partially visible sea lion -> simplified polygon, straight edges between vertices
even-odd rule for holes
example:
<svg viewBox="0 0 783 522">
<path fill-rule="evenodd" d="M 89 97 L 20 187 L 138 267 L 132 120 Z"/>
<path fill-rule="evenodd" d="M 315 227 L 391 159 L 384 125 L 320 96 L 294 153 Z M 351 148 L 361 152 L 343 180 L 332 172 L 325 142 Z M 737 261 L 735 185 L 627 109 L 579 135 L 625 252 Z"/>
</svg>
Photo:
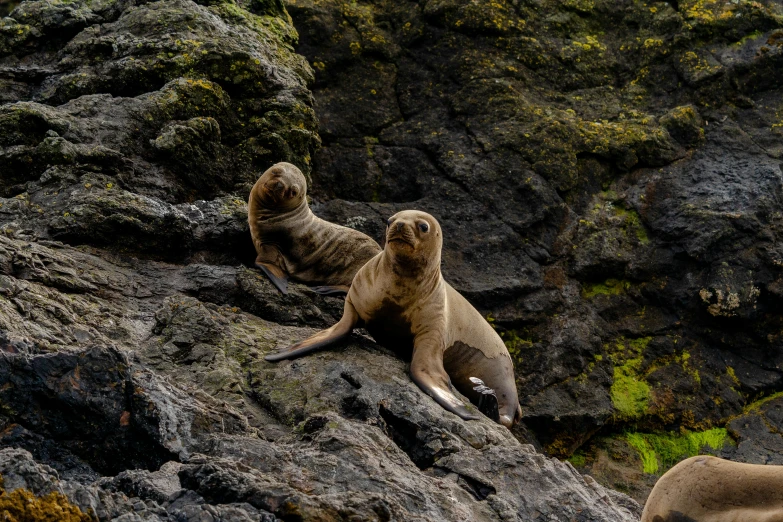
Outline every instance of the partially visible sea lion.
<svg viewBox="0 0 783 522">
<path fill-rule="evenodd" d="M 287 293 L 288 278 L 310 285 L 318 285 L 313 289 L 320 293 L 346 293 L 356 272 L 371 258 L 381 251 L 380 246 L 370 237 L 358 231 L 322 220 L 312 213 L 306 199 L 307 184 L 304 176 L 298 168 L 290 163 L 280 162 L 265 171 L 252 188 L 248 202 L 248 218 L 252 239 L 257 252 L 256 264 L 282 293 Z"/>
<path fill-rule="evenodd" d="M 476 309 L 444 280 L 440 271 L 442 235 L 438 222 L 429 214 L 417 211 L 401 211 L 387 221 L 386 248 L 359 270 L 347 295 L 341 320 L 332 327 L 277 353 L 264 357 L 269 362 L 300 356 L 324 347 L 348 335 L 354 327 L 365 326 L 377 342 L 405 356 L 412 354 L 411 375 L 414 382 L 443 407 L 465 419 L 479 418 L 452 391 L 451 384 L 475 403 L 487 397 L 480 381 L 494 391 L 497 399 L 499 422 L 510 428 L 521 416 L 511 359 L 506 347 L 498 335 Z"/>
<path fill-rule="evenodd" d="M 648 498 L 640 522 L 783 522 L 783 466 L 738 463 L 710 456 L 698 456 L 684 460 L 665 473 L 657 482 Z"/>
</svg>

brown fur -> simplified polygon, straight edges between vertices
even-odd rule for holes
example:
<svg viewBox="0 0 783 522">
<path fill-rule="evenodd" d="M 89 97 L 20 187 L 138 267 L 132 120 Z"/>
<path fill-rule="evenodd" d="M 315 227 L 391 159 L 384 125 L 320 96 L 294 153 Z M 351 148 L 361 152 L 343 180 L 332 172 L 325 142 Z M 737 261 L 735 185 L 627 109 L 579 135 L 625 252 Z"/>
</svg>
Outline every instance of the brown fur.
<svg viewBox="0 0 783 522">
<path fill-rule="evenodd" d="M 783 466 L 744 464 L 709 456 L 697 456 L 682 461 L 666 473 L 659 479 L 648 498 L 640 522 L 783 522 Z"/>
<path fill-rule="evenodd" d="M 261 176 L 251 191 L 248 203 L 248 218 L 252 239 L 258 255 L 256 265 L 264 271 L 281 291 L 285 292 L 288 278 L 310 285 L 323 285 L 332 290 L 347 291 L 354 276 L 361 266 L 381 250 L 375 241 L 361 232 L 325 221 L 315 216 L 310 209 L 306 197 L 307 184 L 304 176 L 297 167 L 289 163 L 282 162 L 274 165 Z"/>
<path fill-rule="evenodd" d="M 403 211 L 390 218 L 384 251 L 371 259 L 357 274 L 346 299 L 343 317 L 336 325 L 277 354 L 267 356 L 267 360 L 277 360 L 297 356 L 325 346 L 349 334 L 354 327 L 364 325 L 377 341 L 403 355 L 412 353 L 411 374 L 417 385 L 445 408 L 465 419 L 478 418 L 451 390 L 452 383 L 464 394 L 473 399 L 477 395 L 469 378 L 477 377 L 496 392 L 501 423 L 509 427 L 521 417 L 511 358 L 502 340 L 476 309 L 444 280 L 440 271 L 442 235 L 438 222 L 427 213 L 415 211 Z M 429 230 L 421 230 L 425 223 Z"/>
</svg>

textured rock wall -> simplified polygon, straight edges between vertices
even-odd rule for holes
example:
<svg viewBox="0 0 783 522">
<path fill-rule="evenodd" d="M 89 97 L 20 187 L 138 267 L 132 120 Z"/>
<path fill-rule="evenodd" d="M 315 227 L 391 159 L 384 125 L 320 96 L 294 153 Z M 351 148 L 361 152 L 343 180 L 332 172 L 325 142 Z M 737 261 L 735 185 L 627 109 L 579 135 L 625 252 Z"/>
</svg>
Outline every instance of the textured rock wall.
<svg viewBox="0 0 783 522">
<path fill-rule="evenodd" d="M 783 440 L 766 420 L 777 401 L 763 403 L 767 416 L 759 419 L 758 401 L 783 390 L 781 362 L 781 227 L 783 131 L 783 8 L 776 1 L 696 0 L 657 2 L 602 0 L 456 0 L 400 1 L 286 0 L 300 38 L 299 49 L 315 70 L 314 98 L 323 145 L 314 158 L 314 184 L 321 214 L 343 222 L 349 218 L 369 233 L 379 234 L 385 215 L 411 206 L 432 212 L 442 221 L 445 240 L 444 275 L 494 321 L 515 357 L 528 440 L 536 439 L 548 453 L 568 457 L 610 483 L 644 498 L 653 476 L 642 474 L 642 455 L 627 442 L 626 431 L 672 437 L 727 428 L 739 449 L 726 448 L 727 454 L 755 462 L 779 462 Z M 662 470 L 684 453 L 657 451 Z"/>
<path fill-rule="evenodd" d="M 298 284 L 284 297 L 247 264 L 254 258 L 247 228 L 246 196 L 259 171 L 275 161 L 290 160 L 310 176 L 319 139 L 311 90 L 312 68 L 294 50 L 297 34 L 280 0 L 196 3 L 189 0 L 36 0 L 3 6 L 9 16 L 0 20 L 0 471 L 3 489 L 15 498 L 57 499 L 52 509 L 65 509 L 61 495 L 97 520 L 135 521 L 530 520 L 635 520 L 640 508 L 634 501 L 577 472 L 571 464 L 544 456 L 490 420 L 464 422 L 443 410 L 410 381 L 405 363 L 359 334 L 338 350 L 275 365 L 262 361 L 263 354 L 335 321 L 342 311 L 341 299 L 319 297 Z M 344 212 L 339 221 L 366 228 L 367 205 L 335 200 L 318 212 Z M 484 306 L 514 275 L 497 267 L 498 283 L 482 278 L 468 294 Z M 401 203 L 424 191 L 418 182 L 388 186 Z M 343 180 L 329 181 L 325 167 L 316 182 L 323 190 L 339 190 Z M 482 230 L 466 226 L 452 241 L 467 241 Z M 325 111 L 320 129 L 329 129 Z M 363 191 L 364 177 L 352 184 Z"/>
</svg>

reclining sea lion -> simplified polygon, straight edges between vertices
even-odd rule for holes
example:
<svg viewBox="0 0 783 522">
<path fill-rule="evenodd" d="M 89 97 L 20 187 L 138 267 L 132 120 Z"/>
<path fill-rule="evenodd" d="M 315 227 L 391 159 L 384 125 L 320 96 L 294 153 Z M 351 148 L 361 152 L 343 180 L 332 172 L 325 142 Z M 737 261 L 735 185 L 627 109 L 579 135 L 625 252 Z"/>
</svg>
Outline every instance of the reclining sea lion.
<svg viewBox="0 0 783 522">
<path fill-rule="evenodd" d="M 297 167 L 289 163 L 282 162 L 274 165 L 262 175 L 251 190 L 248 202 L 248 219 L 252 238 L 257 254 L 255 263 L 282 293 L 287 293 L 288 278 L 310 285 L 316 285 L 315 291 L 325 294 L 347 293 L 356 272 L 371 258 L 381 251 L 380 246 L 370 237 L 356 230 L 328 222 L 315 216 L 310 209 L 306 197 L 307 184 L 304 175 Z"/>
<path fill-rule="evenodd" d="M 680 462 L 660 478 L 649 495 L 640 522 L 764 522 L 783 521 L 783 466 L 738 463 L 710 456 L 696 456 Z"/>
<path fill-rule="evenodd" d="M 486 398 L 486 386 L 496 393 L 499 423 L 510 427 L 521 418 L 512 361 L 507 349 L 500 337 L 475 308 L 443 279 L 440 269 L 442 241 L 441 227 L 431 215 L 417 211 L 401 211 L 388 220 L 385 249 L 360 268 L 347 295 L 341 320 L 332 327 L 277 353 L 265 356 L 266 361 L 276 361 L 299 356 L 324 347 L 348 335 L 354 327 L 365 326 L 377 342 L 405 356 L 412 352 L 411 375 L 414 382 L 443 407 L 465 419 L 479 418 L 452 392 L 451 383 L 476 404 Z"/>
</svg>

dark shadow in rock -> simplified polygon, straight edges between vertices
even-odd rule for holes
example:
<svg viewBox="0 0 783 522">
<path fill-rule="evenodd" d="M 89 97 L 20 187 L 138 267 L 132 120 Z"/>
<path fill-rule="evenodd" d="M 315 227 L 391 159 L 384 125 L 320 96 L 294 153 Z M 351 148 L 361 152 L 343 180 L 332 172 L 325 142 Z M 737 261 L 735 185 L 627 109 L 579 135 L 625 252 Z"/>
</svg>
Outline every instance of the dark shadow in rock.
<svg viewBox="0 0 783 522">
<path fill-rule="evenodd" d="M 459 475 L 458 484 L 476 498 L 476 500 L 483 501 L 490 495 L 496 493 L 496 489 L 492 485 L 486 484 L 467 476 Z"/>
<path fill-rule="evenodd" d="M 52 467 L 57 471 L 61 479 L 68 480 L 73 480 L 83 483 L 90 483 L 101 477 L 85 461 L 55 442 L 34 433 L 17 424 L 10 424 L 0 432 L 0 448 L 8 447 L 25 449 L 31 453 L 36 460 Z"/>
<path fill-rule="evenodd" d="M 412 462 L 420 469 L 424 470 L 432 467 L 437 458 L 443 456 L 440 451 L 436 451 L 426 445 L 426 441 L 421 438 L 425 435 L 421 431 L 419 425 L 407 419 L 396 414 L 382 404 L 379 406 L 379 413 L 381 417 L 385 422 L 384 431 L 399 448 L 408 455 Z"/>
<path fill-rule="evenodd" d="M 77 353 L 59 353 L 28 357 L 0 352 L 0 382 L 6 383 L 0 392 L 3 415 L 39 436 L 55 442 L 82 459 L 99 473 L 114 474 L 129 468 L 157 469 L 164 462 L 177 459 L 178 455 L 164 446 L 159 425 L 162 421 L 160 407 L 150 400 L 135 378 L 127 358 L 118 349 L 96 347 Z M 14 435 L 21 437 L 26 432 L 18 431 Z"/>
</svg>

